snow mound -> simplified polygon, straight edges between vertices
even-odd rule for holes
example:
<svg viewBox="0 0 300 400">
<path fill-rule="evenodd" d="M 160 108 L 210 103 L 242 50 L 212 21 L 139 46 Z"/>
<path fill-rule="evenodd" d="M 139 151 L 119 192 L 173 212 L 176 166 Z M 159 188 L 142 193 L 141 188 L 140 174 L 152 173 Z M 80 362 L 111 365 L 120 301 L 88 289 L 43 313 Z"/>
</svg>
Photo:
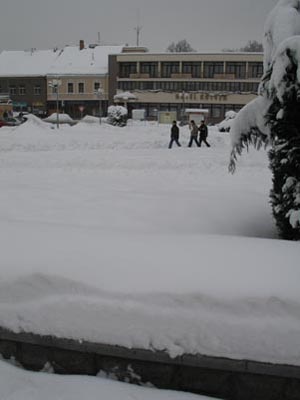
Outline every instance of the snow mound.
<svg viewBox="0 0 300 400">
<path fill-rule="evenodd" d="M 97 124 L 99 125 L 99 117 L 89 116 L 91 115 L 87 115 L 82 119 L 81 119 L 80 123 Z"/>
<path fill-rule="evenodd" d="M 74 120 L 67 114 L 62 114 L 64 113 L 60 114 L 59 115 L 59 122 L 62 123 L 74 123 Z M 47 122 L 56 123 L 57 121 L 57 113 L 53 113 L 48 117 L 43 120 Z"/>
</svg>

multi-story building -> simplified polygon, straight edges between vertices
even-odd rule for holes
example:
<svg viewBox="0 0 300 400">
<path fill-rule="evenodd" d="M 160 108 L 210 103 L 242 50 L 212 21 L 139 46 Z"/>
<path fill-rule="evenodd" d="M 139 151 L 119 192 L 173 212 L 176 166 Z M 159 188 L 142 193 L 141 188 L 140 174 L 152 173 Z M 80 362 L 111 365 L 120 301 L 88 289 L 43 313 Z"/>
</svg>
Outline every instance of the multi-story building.
<svg viewBox="0 0 300 400">
<path fill-rule="evenodd" d="M 60 112 L 65 112 L 74 118 L 81 118 L 79 117 L 86 114 L 93 115 L 106 114 L 108 103 L 108 55 L 122 52 L 123 46 L 108 46 L 90 45 L 86 47 L 81 39 L 79 46 L 67 46 L 61 51 L 59 56 L 48 70 L 47 76 L 48 96 L 47 95 L 49 113 L 55 112 L 58 106 Z M 59 85 L 52 85 L 53 82 L 59 82 Z"/>
<path fill-rule="evenodd" d="M 199 108 L 208 110 L 208 122 L 214 123 L 218 122 L 224 118 L 226 111 L 233 110 L 237 111 L 250 101 L 256 97 L 259 83 L 263 72 L 263 55 L 259 53 L 170 53 L 162 54 L 142 53 L 109 55 L 109 99 L 112 103 L 116 94 L 129 91 L 135 95 L 137 99 L 129 105 L 129 108 L 141 108 L 146 110 L 146 116 L 156 118 L 158 111 L 176 111 L 178 119 L 183 118 L 185 108 Z"/>
<path fill-rule="evenodd" d="M 62 49 L 46 50 L 14 51 L 3 51 L 0 55 L 0 95 L 6 95 L 12 100 L 14 111 L 28 111 L 42 116 L 56 111 L 69 113 L 72 117 L 76 118 L 86 114 L 97 115 L 101 112 L 105 115 L 108 102 L 108 55 L 122 52 L 123 46 L 111 46 L 89 45 L 87 48 L 81 40 L 79 46 L 66 46 Z M 53 81 L 61 83 L 53 87 Z"/>
<path fill-rule="evenodd" d="M 32 112 L 38 115 L 44 115 L 47 111 L 47 86 L 46 75 L 49 67 L 58 56 L 58 52 L 51 50 L 38 50 L 33 49 L 29 51 L 3 51 L 0 55 L 0 94 L 9 96 L 13 103 L 13 107 L 15 111 L 27 111 Z"/>
</svg>

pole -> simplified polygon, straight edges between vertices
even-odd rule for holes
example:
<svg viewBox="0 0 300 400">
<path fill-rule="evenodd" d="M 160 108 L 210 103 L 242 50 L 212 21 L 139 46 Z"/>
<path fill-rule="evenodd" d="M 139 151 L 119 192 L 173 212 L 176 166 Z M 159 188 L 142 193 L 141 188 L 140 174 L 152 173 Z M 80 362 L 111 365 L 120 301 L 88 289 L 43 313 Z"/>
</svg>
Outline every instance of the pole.
<svg viewBox="0 0 300 400">
<path fill-rule="evenodd" d="M 99 122 L 101 126 L 102 122 L 102 118 L 101 120 L 102 114 L 102 104 L 101 95 L 99 95 Z"/>
<path fill-rule="evenodd" d="M 57 120 L 57 129 L 59 129 L 59 98 L 58 87 L 58 83 L 56 86 L 56 104 Z"/>
<path fill-rule="evenodd" d="M 181 123 L 180 123 L 182 127 L 184 124 L 184 114 L 185 98 L 185 94 L 184 90 L 181 94 L 182 99 L 182 103 L 181 118 Z"/>
</svg>

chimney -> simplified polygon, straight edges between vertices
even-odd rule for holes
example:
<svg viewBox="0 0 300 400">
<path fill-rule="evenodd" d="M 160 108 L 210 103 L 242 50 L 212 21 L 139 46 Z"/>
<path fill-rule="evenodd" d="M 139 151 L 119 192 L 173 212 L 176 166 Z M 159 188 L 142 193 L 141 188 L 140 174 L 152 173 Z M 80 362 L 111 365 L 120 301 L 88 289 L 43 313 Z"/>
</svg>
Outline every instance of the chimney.
<svg viewBox="0 0 300 400">
<path fill-rule="evenodd" d="M 79 43 L 79 49 L 82 50 L 84 49 L 85 45 L 84 44 L 84 40 L 80 40 Z"/>
</svg>

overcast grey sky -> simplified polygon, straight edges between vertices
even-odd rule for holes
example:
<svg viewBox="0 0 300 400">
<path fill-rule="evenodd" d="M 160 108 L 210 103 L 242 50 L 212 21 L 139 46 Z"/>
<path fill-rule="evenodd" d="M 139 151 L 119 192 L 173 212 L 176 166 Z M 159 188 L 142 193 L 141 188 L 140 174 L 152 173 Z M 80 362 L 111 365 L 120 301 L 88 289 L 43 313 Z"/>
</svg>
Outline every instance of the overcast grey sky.
<svg viewBox="0 0 300 400">
<path fill-rule="evenodd" d="M 86 43 L 96 43 L 100 31 L 102 43 L 107 44 L 127 44 L 132 45 L 136 43 L 136 34 L 134 28 L 137 24 L 138 12 L 140 15 L 140 24 L 143 28 L 141 32 L 140 44 L 147 47 L 152 51 L 164 51 L 172 41 L 187 39 L 196 51 L 217 51 L 226 48 L 238 48 L 244 45 L 249 39 L 261 41 L 263 25 L 268 12 L 273 8 L 278 0 L 8 0 L 1 2 L 0 17 L 0 50 L 20 50 L 33 48 L 44 49 L 67 45 L 77 44 L 80 39 L 84 39 Z"/>
</svg>

